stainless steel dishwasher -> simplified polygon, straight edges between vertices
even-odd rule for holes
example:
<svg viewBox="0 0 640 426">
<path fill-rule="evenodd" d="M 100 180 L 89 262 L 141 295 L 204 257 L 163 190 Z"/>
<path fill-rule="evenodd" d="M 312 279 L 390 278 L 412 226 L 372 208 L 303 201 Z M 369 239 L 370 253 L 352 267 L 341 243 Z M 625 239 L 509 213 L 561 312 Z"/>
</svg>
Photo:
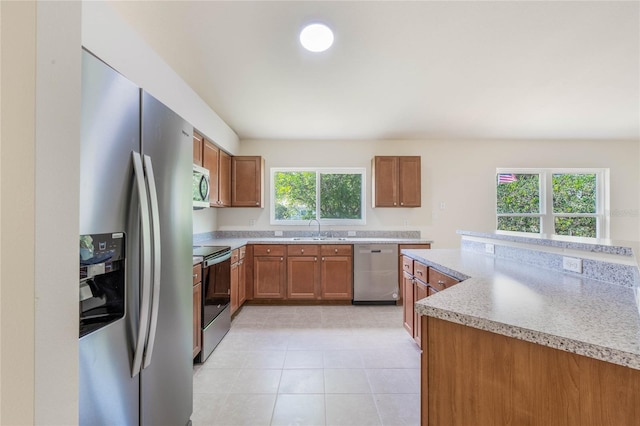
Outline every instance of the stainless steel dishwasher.
<svg viewBox="0 0 640 426">
<path fill-rule="evenodd" d="M 396 244 L 354 244 L 354 295 L 353 304 L 395 304 L 399 297 L 398 278 L 398 249 Z"/>
</svg>

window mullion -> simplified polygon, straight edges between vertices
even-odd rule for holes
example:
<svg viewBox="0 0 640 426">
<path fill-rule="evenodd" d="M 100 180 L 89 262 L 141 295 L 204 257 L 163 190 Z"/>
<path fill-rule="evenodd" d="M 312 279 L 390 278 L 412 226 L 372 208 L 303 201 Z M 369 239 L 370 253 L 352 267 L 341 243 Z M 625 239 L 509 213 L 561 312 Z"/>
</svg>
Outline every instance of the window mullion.
<svg viewBox="0 0 640 426">
<path fill-rule="evenodd" d="M 319 222 L 321 219 L 321 213 L 320 215 L 321 207 L 321 183 L 320 185 L 321 178 L 321 174 L 320 172 L 316 172 L 316 218 Z"/>
<path fill-rule="evenodd" d="M 541 181 L 541 212 L 542 216 L 541 233 L 544 234 L 555 234 L 555 224 L 553 212 L 553 181 L 551 173 L 547 171 L 540 173 Z"/>
</svg>

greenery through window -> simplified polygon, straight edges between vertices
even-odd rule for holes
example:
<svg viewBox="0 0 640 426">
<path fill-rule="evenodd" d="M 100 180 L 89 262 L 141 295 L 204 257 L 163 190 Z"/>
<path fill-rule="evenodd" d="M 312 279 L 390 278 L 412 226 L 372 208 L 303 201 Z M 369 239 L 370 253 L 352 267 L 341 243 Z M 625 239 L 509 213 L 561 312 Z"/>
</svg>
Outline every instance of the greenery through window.
<svg viewBox="0 0 640 426">
<path fill-rule="evenodd" d="M 272 169 L 272 223 L 306 224 L 314 218 L 324 223 L 345 224 L 363 224 L 365 219 L 364 181 L 365 169 Z"/>
<path fill-rule="evenodd" d="M 606 179 L 607 171 L 602 169 L 575 169 L 565 170 L 543 169 L 524 169 L 516 170 L 498 169 L 496 176 L 496 196 L 497 230 L 588 237 L 604 237 L 608 236 L 606 218 L 604 214 L 607 185 Z"/>
</svg>

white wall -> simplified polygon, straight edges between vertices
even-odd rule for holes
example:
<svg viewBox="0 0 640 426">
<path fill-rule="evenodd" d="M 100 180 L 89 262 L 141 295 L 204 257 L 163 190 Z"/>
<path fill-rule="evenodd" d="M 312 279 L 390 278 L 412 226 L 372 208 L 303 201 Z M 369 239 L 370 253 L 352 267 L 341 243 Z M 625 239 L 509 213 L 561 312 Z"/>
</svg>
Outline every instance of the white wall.
<svg viewBox="0 0 640 426">
<path fill-rule="evenodd" d="M 80 4 L 76 2 L 2 2 L 2 105 L 1 230 L 2 278 L 1 335 L 2 341 L 0 423 L 10 425 L 65 425 L 77 423 L 78 279 L 77 261 L 80 97 Z"/>
<path fill-rule="evenodd" d="M 611 239 L 640 240 L 639 214 L 640 210 L 640 141 L 321 141 L 286 141 L 242 140 L 241 155 L 261 155 L 265 157 L 265 209 L 242 208 L 222 209 L 218 212 L 218 229 L 297 229 L 292 227 L 273 226 L 269 225 L 269 167 L 307 166 L 324 167 L 334 166 L 367 167 L 367 225 L 349 229 L 420 230 L 422 237 L 435 240 L 434 248 L 451 248 L 459 246 L 459 236 L 454 232 L 458 229 L 488 231 L 495 229 L 495 168 L 500 167 L 607 167 L 611 169 Z M 371 208 L 371 159 L 376 155 L 422 155 L 422 208 Z M 253 219 L 255 227 L 249 226 Z M 439 208 L 442 202 L 446 208 Z"/>
<path fill-rule="evenodd" d="M 204 135 L 228 152 L 234 155 L 238 150 L 238 136 L 166 63 L 126 22 L 122 20 L 107 2 L 85 0 L 82 4 L 82 45 L 126 77 L 164 103 L 190 123 Z"/>
</svg>

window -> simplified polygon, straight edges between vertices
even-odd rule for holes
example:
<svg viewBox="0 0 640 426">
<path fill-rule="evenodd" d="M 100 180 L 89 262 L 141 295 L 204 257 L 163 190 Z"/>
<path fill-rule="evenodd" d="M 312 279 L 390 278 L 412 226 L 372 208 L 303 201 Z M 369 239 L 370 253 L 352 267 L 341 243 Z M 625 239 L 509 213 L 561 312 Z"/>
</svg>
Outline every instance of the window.
<svg viewBox="0 0 640 426">
<path fill-rule="evenodd" d="M 496 175 L 497 230 L 589 237 L 608 238 L 608 222 L 605 214 L 608 202 L 608 169 L 498 169 Z"/>
<path fill-rule="evenodd" d="M 326 224 L 365 224 L 365 178 L 366 168 L 337 168 L 333 169 L 323 168 L 310 169 L 288 168 L 272 168 L 271 173 L 271 224 L 302 224 L 307 225 L 311 219 L 316 219 Z"/>
</svg>

